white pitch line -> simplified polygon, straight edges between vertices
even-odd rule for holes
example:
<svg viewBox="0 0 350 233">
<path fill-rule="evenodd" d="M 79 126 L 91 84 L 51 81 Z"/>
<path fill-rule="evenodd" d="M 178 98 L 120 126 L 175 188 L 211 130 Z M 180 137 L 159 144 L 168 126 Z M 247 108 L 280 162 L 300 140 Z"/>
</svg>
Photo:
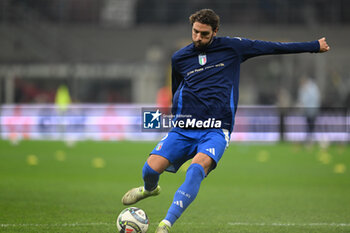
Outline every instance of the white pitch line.
<svg viewBox="0 0 350 233">
<path fill-rule="evenodd" d="M 0 224 L 0 227 L 4 228 L 9 227 L 73 227 L 88 226 L 92 226 L 109 225 L 114 225 L 111 223 L 98 222 L 94 223 L 70 223 L 52 224 L 14 224 Z"/>
<path fill-rule="evenodd" d="M 238 222 L 228 222 L 228 225 L 235 226 L 273 226 L 294 227 L 312 227 L 316 226 L 335 227 L 350 227 L 350 223 L 260 223 Z M 92 226 L 107 226 L 114 225 L 114 223 L 97 222 L 95 223 L 73 223 L 41 224 L 30 224 L 32 223 L 24 224 L 10 224 L 0 223 L 0 228 L 15 227 L 71 227 Z M 190 224 L 192 225 L 194 223 L 182 222 L 184 223 L 179 223 L 180 225 L 185 224 Z M 159 224 L 157 223 L 151 223 L 151 225 L 155 224 Z"/>
<path fill-rule="evenodd" d="M 309 226 L 307 227 L 317 226 L 336 227 L 350 227 L 350 223 L 256 223 L 238 222 L 230 222 L 227 224 L 234 226 L 287 226 L 285 227 L 292 226 L 300 226 L 304 227 Z"/>
</svg>

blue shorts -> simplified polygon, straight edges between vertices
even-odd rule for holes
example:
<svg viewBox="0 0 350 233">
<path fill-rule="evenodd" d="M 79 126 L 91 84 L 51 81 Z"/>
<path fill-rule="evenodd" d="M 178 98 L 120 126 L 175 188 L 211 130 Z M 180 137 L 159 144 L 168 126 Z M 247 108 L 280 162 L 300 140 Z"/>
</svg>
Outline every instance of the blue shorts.
<svg viewBox="0 0 350 233">
<path fill-rule="evenodd" d="M 229 134 L 228 130 L 218 129 L 189 129 L 173 128 L 157 145 L 150 154 L 159 155 L 169 160 L 171 164 L 166 170 L 167 171 L 175 173 L 187 160 L 191 159 L 199 152 L 203 153 L 211 157 L 215 162 L 214 166 L 208 171 L 210 171 L 214 169 L 221 158 L 225 150 L 229 144 Z"/>
</svg>

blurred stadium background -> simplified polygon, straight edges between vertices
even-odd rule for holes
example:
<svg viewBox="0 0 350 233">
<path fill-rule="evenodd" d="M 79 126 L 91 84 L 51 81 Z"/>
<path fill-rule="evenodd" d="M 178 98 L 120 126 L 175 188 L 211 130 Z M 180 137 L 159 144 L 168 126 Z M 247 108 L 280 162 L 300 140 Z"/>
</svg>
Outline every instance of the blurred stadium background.
<svg viewBox="0 0 350 233">
<path fill-rule="evenodd" d="M 129 134 L 137 126 L 142 127 L 140 108 L 147 106 L 165 106 L 169 103 L 170 59 L 173 52 L 192 41 L 187 16 L 201 8 L 213 8 L 221 17 L 219 36 L 235 36 L 274 41 L 310 41 L 326 36 L 332 51 L 323 55 L 305 54 L 256 58 L 242 64 L 240 91 L 240 106 L 267 106 L 273 110 L 260 115 L 265 118 L 261 120 L 244 118 L 245 122 L 274 125 L 273 130 L 262 127 L 258 132 L 277 131 L 268 140 L 279 140 L 286 137 L 277 133 L 281 131 L 278 107 L 286 108 L 297 107 L 300 78 L 307 75 L 315 80 L 321 92 L 321 107 L 326 108 L 325 118 L 320 118 L 315 124 L 327 124 L 328 136 L 320 135 L 315 140 L 324 139 L 336 141 L 349 141 L 349 131 L 350 83 L 349 55 L 350 47 L 348 40 L 350 36 L 350 2 L 345 0 L 328 1 L 324 0 L 218 0 L 214 1 L 200 0 L 54 0 L 1 0 L 0 5 L 0 100 L 2 106 L 1 130 L 3 138 L 59 139 L 60 124 L 64 125 L 64 137 L 75 139 L 154 139 L 158 137 Z M 255 140 L 266 139 L 266 134 L 249 136 L 242 134 L 232 140 Z M 59 112 L 54 109 L 55 102 L 70 116 L 62 123 Z M 284 120 L 295 125 L 305 125 L 305 119 L 296 117 Z M 286 138 L 290 140 L 305 140 L 304 128 L 296 132 L 303 134 Z M 258 129 L 249 127 L 241 130 L 246 133 Z M 121 116 L 134 116 L 132 122 Z M 88 129 L 87 125 L 93 125 L 94 129 Z M 58 96 L 59 86 L 62 92 Z"/>
<path fill-rule="evenodd" d="M 349 156 L 350 88 L 349 45 L 350 31 L 350 1 L 344 0 L 138 0 L 0 0 L 0 232 L 97 232 L 116 232 L 115 221 L 120 211 L 125 208 L 119 201 L 127 189 L 141 184 L 141 171 L 148 154 L 165 132 L 144 132 L 142 114 L 145 109 L 162 109 L 169 105 L 170 59 L 173 52 L 191 42 L 191 29 L 187 19 L 192 12 L 202 8 L 213 8 L 221 17 L 219 36 L 233 36 L 275 41 L 308 41 L 326 37 L 331 49 L 329 53 L 268 56 L 252 59 L 241 65 L 240 103 L 231 145 L 227 150 L 217 170 L 206 179 L 196 201 L 174 227 L 174 232 L 263 232 L 334 233 L 349 232 L 350 201 Z M 153 232 L 169 207 L 174 193 L 185 178 L 187 162 L 176 175 L 166 173 L 161 177 L 162 196 L 136 204 L 147 212 L 151 222 L 149 233 Z M 304 110 L 298 103 L 300 82 L 306 76 L 313 78 L 322 94 L 314 134 L 309 138 Z M 313 144 L 288 143 L 308 140 L 318 141 Z M 270 143 L 233 143 L 242 142 L 274 142 Z M 213 197 L 219 197 L 212 206 Z"/>
</svg>

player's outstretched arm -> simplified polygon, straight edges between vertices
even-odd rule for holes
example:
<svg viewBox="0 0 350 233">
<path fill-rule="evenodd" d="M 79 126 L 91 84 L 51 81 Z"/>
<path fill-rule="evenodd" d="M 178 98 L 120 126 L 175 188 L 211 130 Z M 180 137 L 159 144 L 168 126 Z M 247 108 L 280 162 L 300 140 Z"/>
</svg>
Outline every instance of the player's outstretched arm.
<svg viewBox="0 0 350 233">
<path fill-rule="evenodd" d="M 330 49 L 329 45 L 328 45 L 325 37 L 322 38 L 318 40 L 320 45 L 320 49 L 319 52 L 321 52 L 321 53 L 329 51 Z"/>
</svg>

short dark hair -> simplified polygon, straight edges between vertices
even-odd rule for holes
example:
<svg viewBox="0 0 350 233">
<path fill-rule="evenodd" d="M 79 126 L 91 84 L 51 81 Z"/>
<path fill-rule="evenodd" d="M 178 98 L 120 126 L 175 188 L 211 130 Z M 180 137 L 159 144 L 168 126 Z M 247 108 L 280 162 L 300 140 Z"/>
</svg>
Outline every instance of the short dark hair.
<svg viewBox="0 0 350 233">
<path fill-rule="evenodd" d="M 192 26 L 195 22 L 197 22 L 209 25 L 212 27 L 213 31 L 218 29 L 219 28 L 220 18 L 212 9 L 202 9 L 192 14 L 189 18 L 189 20 Z"/>
</svg>

